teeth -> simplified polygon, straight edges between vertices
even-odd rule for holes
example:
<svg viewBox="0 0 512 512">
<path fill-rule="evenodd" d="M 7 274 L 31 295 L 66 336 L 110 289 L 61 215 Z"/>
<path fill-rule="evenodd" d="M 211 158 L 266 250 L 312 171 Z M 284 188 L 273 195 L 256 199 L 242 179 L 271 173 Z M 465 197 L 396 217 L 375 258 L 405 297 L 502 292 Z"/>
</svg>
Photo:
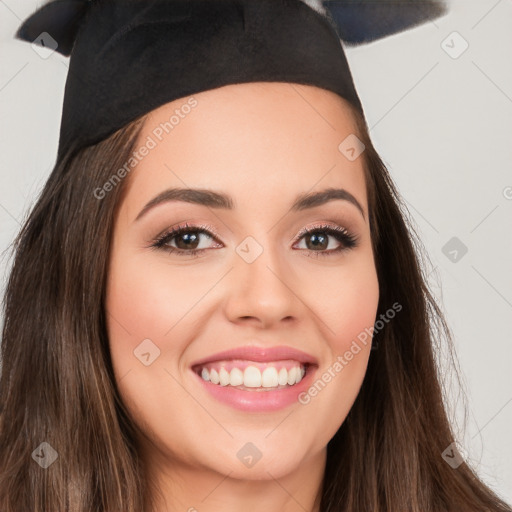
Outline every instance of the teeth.
<svg viewBox="0 0 512 512">
<path fill-rule="evenodd" d="M 290 386 L 299 383 L 305 375 L 305 367 L 301 365 L 287 369 L 283 367 L 278 371 L 276 367 L 272 366 L 267 366 L 262 373 L 256 366 L 249 365 L 243 370 L 235 367 L 229 372 L 222 366 L 219 371 L 212 368 L 210 371 L 206 368 L 202 368 L 201 373 L 203 380 L 224 386 L 243 386 L 247 388 L 275 388 L 286 385 Z"/>
<path fill-rule="evenodd" d="M 272 367 L 268 367 L 263 371 L 262 376 L 262 386 L 265 387 L 277 387 L 278 383 L 278 376 L 276 368 Z"/>
<path fill-rule="evenodd" d="M 285 368 L 281 368 L 281 369 L 279 372 L 278 379 L 279 385 L 286 385 L 287 383 L 288 377 L 288 373 L 286 369 Z"/>
<path fill-rule="evenodd" d="M 287 381 L 288 385 L 291 385 L 295 383 L 296 375 L 296 368 L 292 367 L 288 372 L 288 379 Z"/>
<path fill-rule="evenodd" d="M 261 382 L 262 378 L 261 373 L 259 369 L 253 366 L 247 366 L 244 371 L 244 386 L 249 387 L 261 387 Z"/>
<path fill-rule="evenodd" d="M 212 369 L 210 372 L 210 381 L 214 384 L 219 384 L 220 380 L 219 375 L 215 369 Z"/>
<path fill-rule="evenodd" d="M 230 373 L 230 384 L 231 386 L 235 386 L 242 385 L 244 382 L 244 375 L 242 371 L 238 368 L 233 368 Z"/>
<path fill-rule="evenodd" d="M 229 384 L 230 382 L 230 374 L 223 368 L 221 368 L 219 374 L 220 384 L 221 386 L 225 386 Z"/>
</svg>

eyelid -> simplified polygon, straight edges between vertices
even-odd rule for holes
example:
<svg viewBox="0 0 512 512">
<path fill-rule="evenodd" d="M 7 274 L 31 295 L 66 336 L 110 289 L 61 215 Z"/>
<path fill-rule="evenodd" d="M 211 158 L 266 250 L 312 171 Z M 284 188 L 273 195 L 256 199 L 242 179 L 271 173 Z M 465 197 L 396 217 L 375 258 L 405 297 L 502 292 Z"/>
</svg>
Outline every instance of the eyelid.
<svg viewBox="0 0 512 512">
<path fill-rule="evenodd" d="M 318 232 L 324 232 L 335 239 L 342 244 L 340 248 L 328 250 L 329 251 L 305 251 L 314 253 L 315 257 L 322 256 L 327 256 L 333 254 L 340 253 L 357 247 L 360 242 L 360 236 L 355 232 L 344 226 L 334 223 L 321 222 L 312 226 L 307 226 L 301 229 L 295 238 L 296 242 L 300 242 L 305 236 Z"/>
<path fill-rule="evenodd" d="M 163 230 L 153 238 L 150 242 L 154 242 L 161 239 L 174 232 L 183 230 L 198 231 L 208 231 L 212 236 L 212 238 L 216 238 L 219 242 L 220 236 L 213 226 L 206 223 L 190 224 L 186 220 L 184 224 L 178 223 L 175 225 L 167 228 Z"/>
<path fill-rule="evenodd" d="M 166 228 L 156 235 L 152 241 L 159 239 L 174 231 L 189 229 L 198 231 L 205 230 L 210 232 L 213 237 L 217 238 L 218 242 L 221 237 L 212 225 L 206 223 L 190 224 L 185 220 L 185 224 L 177 223 L 176 225 Z M 333 221 L 325 221 L 301 228 L 297 235 L 294 235 L 290 241 L 293 241 L 299 239 L 312 230 L 330 228 L 341 231 L 345 231 L 350 234 L 353 234 L 351 230 L 345 226 L 341 226 L 337 223 Z"/>
<path fill-rule="evenodd" d="M 333 222 L 320 222 L 309 226 L 303 227 L 294 238 L 296 240 L 301 238 L 305 235 L 313 231 L 324 229 L 332 229 L 340 233 L 352 234 L 351 230 L 345 227 Z"/>
<path fill-rule="evenodd" d="M 336 238 L 341 245 L 339 248 L 325 251 L 318 251 L 304 250 L 307 252 L 311 252 L 315 253 L 315 257 L 323 256 L 327 256 L 357 247 L 359 240 L 359 236 L 347 228 L 336 223 L 326 221 L 318 223 L 302 228 L 296 236 L 291 240 L 295 243 L 300 242 L 304 236 L 324 230 L 330 236 Z M 180 255 L 190 255 L 195 257 L 207 251 L 211 248 L 195 249 L 179 249 L 171 247 L 166 247 L 167 242 L 184 231 L 196 232 L 204 234 L 218 243 L 225 245 L 220 241 L 220 237 L 212 226 L 208 224 L 190 224 L 186 221 L 185 224 L 178 224 L 163 231 L 151 242 L 149 247 L 155 249 L 163 249 L 171 252 L 176 252 Z"/>
</svg>

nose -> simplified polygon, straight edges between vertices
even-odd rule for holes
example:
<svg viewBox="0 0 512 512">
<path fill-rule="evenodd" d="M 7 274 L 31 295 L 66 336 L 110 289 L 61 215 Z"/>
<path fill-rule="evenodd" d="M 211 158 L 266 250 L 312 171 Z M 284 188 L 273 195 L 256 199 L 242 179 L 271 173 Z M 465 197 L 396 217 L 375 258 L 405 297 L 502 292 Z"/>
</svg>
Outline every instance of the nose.
<svg viewBox="0 0 512 512">
<path fill-rule="evenodd" d="M 230 273 L 230 277 L 226 292 L 225 313 L 232 323 L 252 323 L 256 326 L 268 328 L 282 321 L 290 322 L 299 318 L 300 311 L 304 306 L 299 297 L 300 293 L 297 284 L 299 282 L 290 266 L 278 255 L 276 248 L 269 248 L 267 243 L 260 255 L 250 263 L 238 254 L 234 254 L 234 268 Z"/>
</svg>

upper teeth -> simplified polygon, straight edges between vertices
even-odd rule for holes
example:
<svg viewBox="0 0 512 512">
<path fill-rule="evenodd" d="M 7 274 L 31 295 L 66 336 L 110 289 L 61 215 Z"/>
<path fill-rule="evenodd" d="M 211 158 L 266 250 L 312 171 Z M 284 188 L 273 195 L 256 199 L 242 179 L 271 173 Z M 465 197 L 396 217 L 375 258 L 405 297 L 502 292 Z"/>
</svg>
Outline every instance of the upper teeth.
<svg viewBox="0 0 512 512">
<path fill-rule="evenodd" d="M 267 366 L 261 373 L 260 369 L 252 365 L 248 366 L 243 370 L 234 366 L 229 373 L 223 366 L 218 371 L 213 368 L 210 370 L 203 368 L 201 372 L 201 376 L 205 381 L 209 381 L 214 384 L 237 386 L 241 385 L 254 388 L 263 387 L 267 388 L 285 385 L 293 385 L 299 383 L 302 379 L 305 373 L 305 368 L 299 364 L 289 369 L 281 368 L 278 373 L 276 366 Z"/>
</svg>

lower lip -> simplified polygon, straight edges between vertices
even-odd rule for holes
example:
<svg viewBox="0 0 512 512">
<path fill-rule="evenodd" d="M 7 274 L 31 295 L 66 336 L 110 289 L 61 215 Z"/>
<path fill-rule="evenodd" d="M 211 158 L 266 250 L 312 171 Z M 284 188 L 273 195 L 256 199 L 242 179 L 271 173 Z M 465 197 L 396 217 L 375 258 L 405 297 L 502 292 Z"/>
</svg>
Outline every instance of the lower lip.
<svg viewBox="0 0 512 512">
<path fill-rule="evenodd" d="M 200 381 L 205 390 L 211 394 L 215 399 L 231 406 L 237 409 L 250 412 L 263 412 L 280 410 L 293 404 L 298 403 L 298 396 L 309 388 L 317 366 L 310 365 L 301 382 L 288 387 L 269 391 L 248 391 L 237 389 L 228 385 L 223 386 L 206 381 L 192 370 L 193 375 Z"/>
</svg>

